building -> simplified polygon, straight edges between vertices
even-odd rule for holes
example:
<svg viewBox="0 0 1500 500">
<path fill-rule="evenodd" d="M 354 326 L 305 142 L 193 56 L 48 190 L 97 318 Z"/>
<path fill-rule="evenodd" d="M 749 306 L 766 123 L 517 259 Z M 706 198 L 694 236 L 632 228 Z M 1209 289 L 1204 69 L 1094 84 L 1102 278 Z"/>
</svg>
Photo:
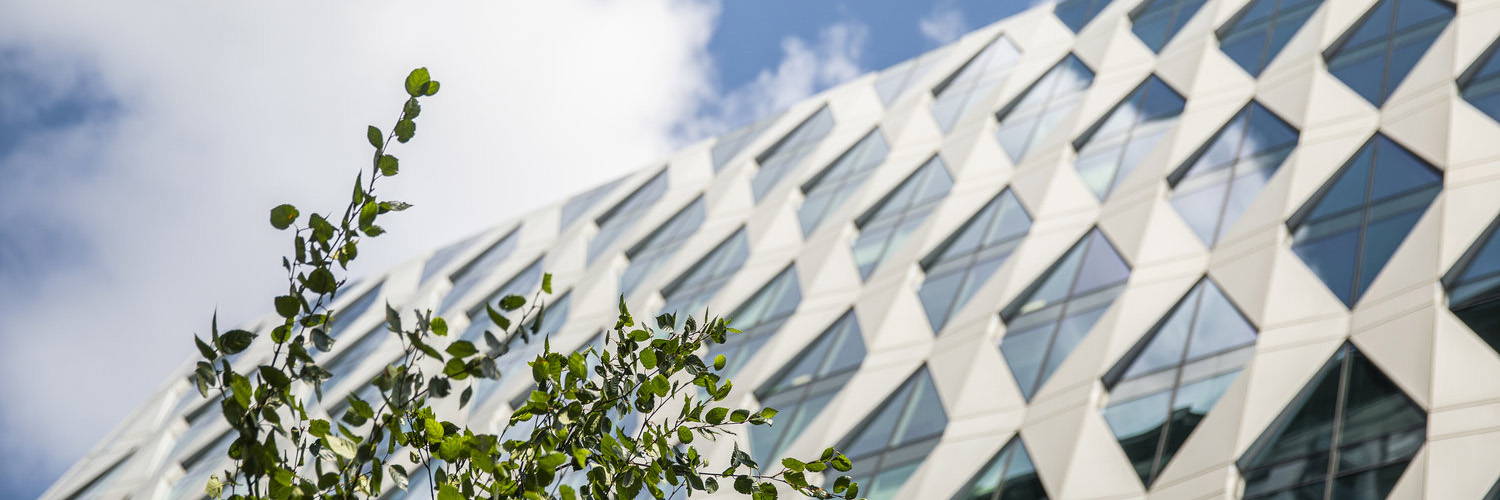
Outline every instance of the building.
<svg viewBox="0 0 1500 500">
<path fill-rule="evenodd" d="M 534 290 L 543 270 L 554 273 L 553 347 L 567 350 L 593 341 L 624 293 L 638 313 L 671 310 L 729 312 L 744 333 L 717 351 L 730 357 L 741 404 L 777 406 L 779 426 L 744 439 L 755 456 L 804 455 L 837 444 L 854 459 L 871 498 L 1050 499 L 1492 499 L 1500 468 L 1500 262 L 1500 60 L 1493 58 L 1500 29 L 1500 0 L 1100 0 L 1068 0 L 1031 9 L 906 63 L 826 91 L 771 118 L 680 151 L 658 164 L 364 281 L 350 292 L 329 364 L 350 374 L 326 385 L 333 395 L 354 390 L 393 355 L 397 344 L 379 330 L 378 302 L 436 309 L 462 332 L 476 304 L 499 293 Z M 222 424 L 178 375 L 47 493 L 44 498 L 194 499 L 207 472 L 221 466 Z M 471 427 L 495 426 L 525 387 L 504 381 L 485 385 L 468 417 Z"/>
</svg>

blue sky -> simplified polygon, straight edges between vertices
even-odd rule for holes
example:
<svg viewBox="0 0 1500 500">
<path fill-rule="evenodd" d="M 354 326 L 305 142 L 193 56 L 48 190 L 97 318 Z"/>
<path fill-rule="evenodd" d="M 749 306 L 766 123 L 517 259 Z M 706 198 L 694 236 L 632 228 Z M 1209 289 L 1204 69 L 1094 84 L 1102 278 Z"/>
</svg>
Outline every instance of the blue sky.
<svg viewBox="0 0 1500 500">
<path fill-rule="evenodd" d="M 0 339 L 0 401 L 0 498 L 34 498 L 149 396 L 192 354 L 188 335 L 205 330 L 215 308 L 224 323 L 244 322 L 270 309 L 283 243 L 264 223 L 265 208 L 286 201 L 306 207 L 340 195 L 365 152 L 364 125 L 384 123 L 402 98 L 399 82 L 409 68 L 425 64 L 444 85 L 443 94 L 425 104 L 421 135 L 401 152 L 404 173 L 385 193 L 417 205 L 386 228 L 396 235 L 365 246 L 355 273 L 374 272 L 642 166 L 685 144 L 764 115 L 849 78 L 905 60 L 1029 6 L 1027 0 L 974 1 L 672 0 L 452 3 L 418 8 L 385 0 L 242 5 L 174 0 L 128 5 L 60 0 L 0 3 L 0 139 Z"/>
</svg>

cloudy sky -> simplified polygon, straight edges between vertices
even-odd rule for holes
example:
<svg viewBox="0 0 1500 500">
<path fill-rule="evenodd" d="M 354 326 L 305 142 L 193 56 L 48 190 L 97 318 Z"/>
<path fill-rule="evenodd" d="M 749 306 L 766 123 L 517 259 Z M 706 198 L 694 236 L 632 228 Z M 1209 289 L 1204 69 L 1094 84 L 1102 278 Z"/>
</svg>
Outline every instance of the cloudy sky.
<svg viewBox="0 0 1500 500">
<path fill-rule="evenodd" d="M 160 0 L 133 2 L 0 2 L 0 388 L 0 498 L 33 498 L 87 451 L 193 352 L 188 335 L 205 330 L 212 310 L 230 324 L 265 312 L 277 287 L 284 235 L 268 228 L 265 211 L 281 201 L 326 211 L 316 203 L 346 195 L 348 179 L 367 159 L 364 125 L 387 125 L 404 96 L 398 83 L 412 67 L 427 66 L 443 84 L 442 93 L 425 104 L 417 139 L 400 149 L 404 174 L 382 192 L 418 206 L 386 225 L 396 235 L 366 246 L 354 274 L 376 270 L 645 165 L 673 149 L 768 114 L 814 92 L 903 60 L 1028 6 L 1029 0 L 725 0 L 576 0 L 408 3 L 383 1 L 259 2 Z"/>
</svg>

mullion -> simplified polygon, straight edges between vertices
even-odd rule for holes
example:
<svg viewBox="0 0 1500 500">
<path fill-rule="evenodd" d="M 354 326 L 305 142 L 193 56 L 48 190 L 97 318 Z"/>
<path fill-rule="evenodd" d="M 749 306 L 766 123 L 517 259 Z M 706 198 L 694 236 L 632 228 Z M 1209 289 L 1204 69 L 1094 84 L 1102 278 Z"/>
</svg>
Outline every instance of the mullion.
<svg viewBox="0 0 1500 500">
<path fill-rule="evenodd" d="M 1330 446 L 1328 469 L 1325 486 L 1324 499 L 1331 499 L 1334 485 L 1334 480 L 1337 476 L 1337 468 L 1341 441 L 1343 414 L 1347 396 L 1348 385 L 1352 363 L 1355 352 L 1346 345 L 1340 348 L 1345 351 L 1344 357 L 1341 361 L 1340 374 Z"/>
<path fill-rule="evenodd" d="M 1177 367 L 1167 409 L 1167 417 L 1163 422 L 1163 426 L 1154 458 L 1150 477 L 1153 482 L 1162 467 L 1161 459 L 1172 424 L 1171 417 L 1178 392 L 1182 384 L 1183 370 L 1181 368 L 1187 364 L 1187 357 L 1191 347 L 1193 334 L 1197 328 L 1197 317 L 1200 311 L 1206 290 L 1200 290 L 1193 306 L 1189 319 L 1189 326 Z"/>
<path fill-rule="evenodd" d="M 1032 390 L 1033 396 L 1045 381 L 1043 376 L 1051 357 L 1053 348 L 1063 322 L 1065 320 L 1075 298 L 1074 294 L 1077 285 L 1082 275 L 1082 270 L 1088 255 L 1088 251 L 1094 243 L 1093 239 L 1086 235 L 1078 267 L 1069 285 L 1067 298 L 1060 306 L 1056 318 L 1053 322 L 1046 349 L 1043 354 L 1042 361 L 1038 368 L 1036 380 L 1033 384 Z"/>
</svg>

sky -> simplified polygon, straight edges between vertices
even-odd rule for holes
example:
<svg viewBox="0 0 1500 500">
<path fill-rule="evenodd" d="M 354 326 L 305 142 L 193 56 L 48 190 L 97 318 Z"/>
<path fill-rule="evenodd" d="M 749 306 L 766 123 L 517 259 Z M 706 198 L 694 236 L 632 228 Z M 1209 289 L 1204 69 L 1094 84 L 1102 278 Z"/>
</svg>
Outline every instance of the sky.
<svg viewBox="0 0 1500 500">
<path fill-rule="evenodd" d="M 214 310 L 226 326 L 262 315 L 281 283 L 279 261 L 287 242 L 265 221 L 268 208 L 287 201 L 309 211 L 347 194 L 347 181 L 366 161 L 365 125 L 388 126 L 405 96 L 399 82 L 411 68 L 425 65 L 444 86 L 424 104 L 416 140 L 399 148 L 403 174 L 382 187 L 382 194 L 416 206 L 383 224 L 393 235 L 366 242 L 350 274 L 373 273 L 641 167 L 683 146 L 775 112 L 815 92 L 915 56 L 1031 5 L 1029 0 L 677 0 L 396 3 L 390 0 L 307 2 L 211 2 L 171 0 L 126 3 L 55 0 L 47 2 L 0 2 L 0 343 L 0 499 L 35 498 L 120 422 L 194 353 L 189 336 L 206 331 Z"/>
</svg>

